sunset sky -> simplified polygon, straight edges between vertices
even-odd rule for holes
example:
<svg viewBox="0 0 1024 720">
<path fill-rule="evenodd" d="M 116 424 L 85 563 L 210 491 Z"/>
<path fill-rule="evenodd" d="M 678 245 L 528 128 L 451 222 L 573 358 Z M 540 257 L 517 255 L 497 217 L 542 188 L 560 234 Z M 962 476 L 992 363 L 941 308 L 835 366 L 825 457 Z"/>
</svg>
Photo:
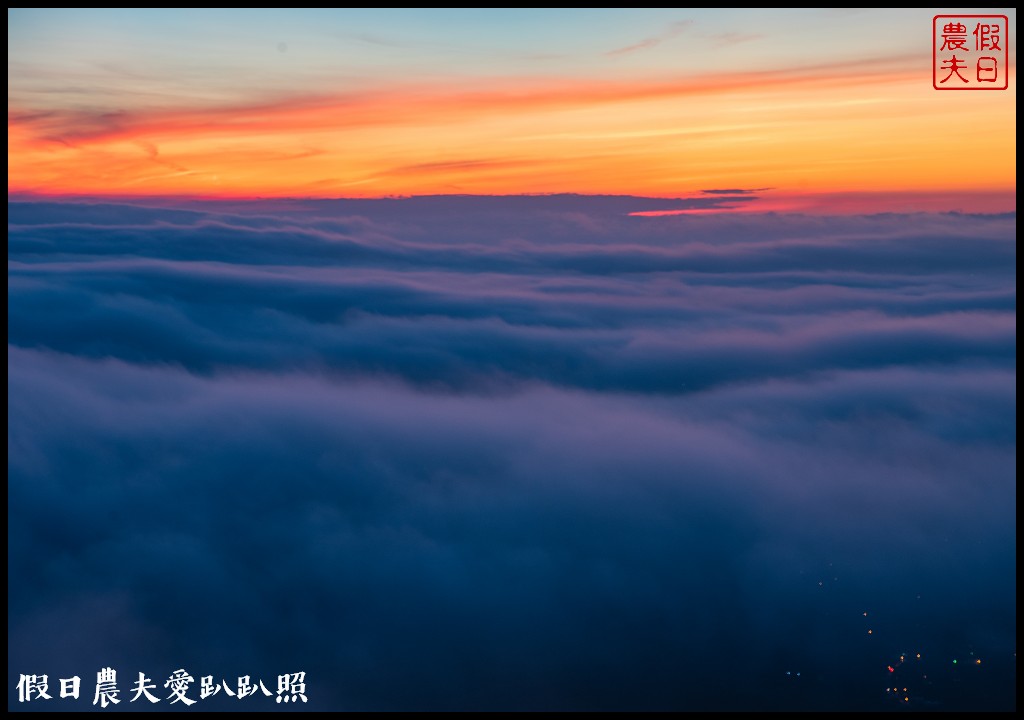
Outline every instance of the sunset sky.
<svg viewBox="0 0 1024 720">
<path fill-rule="evenodd" d="M 1008 16 L 1007 89 L 949 93 L 933 86 L 934 16 L 957 10 L 69 10 L 8 10 L 8 710 L 85 710 L 113 684 L 127 709 L 177 710 L 183 689 L 199 711 L 942 711 L 1016 710 L 1016 11 L 979 11 Z M 62 692 L 77 677 L 82 697 Z"/>
<path fill-rule="evenodd" d="M 922 209 L 1009 210 L 1015 208 L 1015 12 L 1009 9 L 1011 78 L 1008 91 L 938 93 L 931 81 L 931 10 L 876 11 L 660 10 L 302 11 L 8 10 L 9 193 L 61 195 L 180 195 L 210 197 L 371 197 L 425 194 L 583 193 L 686 197 L 707 189 L 761 189 L 761 209 Z"/>
</svg>

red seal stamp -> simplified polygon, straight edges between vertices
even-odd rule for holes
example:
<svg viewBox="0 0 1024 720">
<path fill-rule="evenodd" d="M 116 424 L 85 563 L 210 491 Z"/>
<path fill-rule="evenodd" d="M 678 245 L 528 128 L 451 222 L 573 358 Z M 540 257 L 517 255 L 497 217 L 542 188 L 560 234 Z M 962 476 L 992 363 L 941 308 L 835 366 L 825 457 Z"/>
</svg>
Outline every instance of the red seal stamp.
<svg viewBox="0 0 1024 720">
<path fill-rule="evenodd" d="M 1008 18 L 1004 15 L 936 15 L 933 19 L 933 87 L 937 90 L 1006 90 L 1008 86 L 1009 69 L 1008 64 Z"/>
</svg>

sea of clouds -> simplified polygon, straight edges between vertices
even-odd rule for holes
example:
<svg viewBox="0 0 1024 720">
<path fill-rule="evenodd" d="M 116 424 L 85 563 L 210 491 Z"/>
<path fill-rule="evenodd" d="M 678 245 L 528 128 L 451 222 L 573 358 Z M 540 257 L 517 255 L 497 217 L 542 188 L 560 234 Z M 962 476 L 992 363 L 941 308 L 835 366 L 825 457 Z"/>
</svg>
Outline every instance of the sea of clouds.
<svg viewBox="0 0 1024 720">
<path fill-rule="evenodd" d="M 279 673 L 307 672 L 308 709 L 886 708 L 887 667 L 903 653 L 922 654 L 921 666 L 897 668 L 916 707 L 1015 708 L 1016 215 L 799 216 L 749 213 L 634 217 L 650 200 L 566 197 L 134 204 L 10 201 L 8 242 L 9 708 L 20 672 L 83 677 L 81 708 L 90 707 L 96 670 L 117 667 L 124 700 L 140 670 L 159 686 L 179 666 L 199 676 L 262 678 L 272 692 Z M 230 699 L 221 694 L 196 708 L 275 708 L 272 698 Z"/>
</svg>

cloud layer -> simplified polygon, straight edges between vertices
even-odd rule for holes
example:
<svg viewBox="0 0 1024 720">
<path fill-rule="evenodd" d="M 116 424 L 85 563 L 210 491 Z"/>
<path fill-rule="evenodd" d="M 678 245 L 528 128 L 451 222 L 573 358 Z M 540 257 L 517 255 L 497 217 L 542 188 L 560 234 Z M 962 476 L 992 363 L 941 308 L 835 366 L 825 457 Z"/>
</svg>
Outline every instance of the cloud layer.
<svg viewBox="0 0 1024 720">
<path fill-rule="evenodd" d="M 899 670 L 916 706 L 1006 708 L 1015 705 L 1015 216 L 891 215 L 846 218 L 756 215 L 628 217 L 638 200 L 561 197 L 198 204 L 171 208 L 78 203 L 9 203 L 9 672 L 84 676 L 108 664 L 162 678 L 184 664 L 196 677 L 309 673 L 310 709 L 886 708 L 886 664 L 911 651 L 930 665 Z M 949 659 L 974 652 L 986 665 L 950 670 Z"/>
</svg>

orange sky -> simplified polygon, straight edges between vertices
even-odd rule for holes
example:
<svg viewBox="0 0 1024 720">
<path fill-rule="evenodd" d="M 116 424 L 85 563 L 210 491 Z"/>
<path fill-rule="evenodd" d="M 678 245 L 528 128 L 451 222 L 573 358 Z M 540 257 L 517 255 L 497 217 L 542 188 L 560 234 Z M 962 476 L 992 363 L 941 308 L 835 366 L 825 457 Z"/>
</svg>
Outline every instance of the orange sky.
<svg viewBox="0 0 1024 720">
<path fill-rule="evenodd" d="M 223 197 L 280 196 L 371 196 L 449 193 L 499 194 L 565 192 L 681 196 L 707 188 L 772 188 L 780 196 L 913 193 L 918 196 L 1000 198 L 990 209 L 1011 209 L 1015 203 L 1015 75 L 1006 92 L 946 93 L 931 88 L 930 58 L 900 54 L 852 62 L 837 61 L 775 69 L 683 74 L 650 68 L 606 78 L 593 76 L 509 75 L 404 81 L 388 78 L 332 92 L 320 87 L 290 92 L 279 87 L 254 99 L 162 99 L 149 103 L 128 102 L 124 108 L 34 107 L 9 93 L 9 193 L 116 195 L 184 194 Z"/>
</svg>

